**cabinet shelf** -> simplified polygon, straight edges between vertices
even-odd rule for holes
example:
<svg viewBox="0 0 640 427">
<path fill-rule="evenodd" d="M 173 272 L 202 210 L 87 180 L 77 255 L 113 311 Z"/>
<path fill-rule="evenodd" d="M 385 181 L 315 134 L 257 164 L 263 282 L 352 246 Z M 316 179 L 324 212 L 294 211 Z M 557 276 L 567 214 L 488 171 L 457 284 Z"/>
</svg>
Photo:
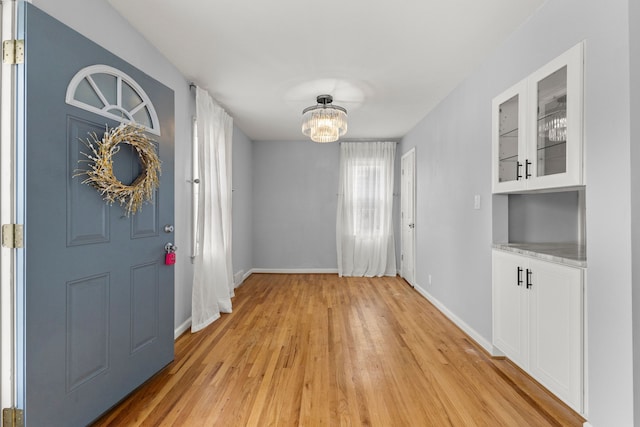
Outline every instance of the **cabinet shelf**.
<svg viewBox="0 0 640 427">
<path fill-rule="evenodd" d="M 538 122 L 539 122 L 546 119 L 551 116 L 556 115 L 561 112 L 564 112 L 566 117 L 566 109 L 557 109 L 555 110 L 538 117 Z"/>
<path fill-rule="evenodd" d="M 563 141 L 559 142 L 554 142 L 550 144 L 545 144 L 544 146 L 540 147 L 537 148 L 537 151 L 542 151 L 553 148 L 554 147 L 565 145 L 566 145 L 566 141 Z"/>
<path fill-rule="evenodd" d="M 516 128 L 511 130 L 510 130 L 500 134 L 499 136 L 502 138 L 502 137 L 517 138 L 518 136 L 518 128 Z"/>
<path fill-rule="evenodd" d="M 504 157 L 499 159 L 499 160 L 502 164 L 504 162 L 511 163 L 516 162 L 518 158 L 518 156 L 516 153 L 515 155 Z"/>
</svg>

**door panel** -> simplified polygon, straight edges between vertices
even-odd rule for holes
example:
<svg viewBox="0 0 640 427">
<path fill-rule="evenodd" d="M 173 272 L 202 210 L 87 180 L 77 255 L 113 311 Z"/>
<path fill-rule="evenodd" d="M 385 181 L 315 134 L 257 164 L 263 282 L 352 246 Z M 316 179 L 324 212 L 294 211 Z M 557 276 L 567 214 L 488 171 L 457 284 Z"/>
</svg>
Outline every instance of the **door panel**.
<svg viewBox="0 0 640 427">
<path fill-rule="evenodd" d="M 66 348 L 67 392 L 73 391 L 109 368 L 109 292 L 110 278 L 108 273 L 74 281 L 67 283 L 66 322 L 67 337 Z"/>
<path fill-rule="evenodd" d="M 173 224 L 173 122 L 174 108 L 173 91 L 29 4 L 20 4 L 23 9 L 26 52 L 25 64 L 18 67 L 20 93 L 25 94 L 21 143 L 25 150 L 25 195 L 24 303 L 18 316 L 24 318 L 23 381 L 20 385 L 27 425 L 87 425 L 173 359 L 174 286 L 173 267 L 164 265 L 164 244 L 175 240 L 172 235 L 160 232 L 160 224 Z M 107 205 L 96 190 L 82 183 L 83 177 L 73 177 L 74 171 L 87 167 L 78 162 L 89 149 L 82 143 L 92 131 L 101 136 L 106 126 L 115 127 L 119 123 L 64 102 L 67 86 L 78 71 L 93 64 L 104 64 L 118 69 L 135 79 L 150 98 L 160 119 L 160 136 L 153 135 L 162 164 L 160 187 L 153 201 L 128 218 L 119 204 Z M 123 143 L 114 163 L 115 176 L 123 182 L 131 182 L 140 172 L 137 155 Z"/>
<path fill-rule="evenodd" d="M 131 354 L 141 350 L 146 346 L 152 344 L 158 337 L 158 295 L 159 291 L 158 286 L 159 281 L 158 276 L 160 268 L 159 263 L 153 262 L 131 267 L 131 317 L 132 321 L 131 328 Z"/>
<path fill-rule="evenodd" d="M 67 246 L 85 245 L 99 243 L 108 242 L 110 237 L 110 208 L 99 198 L 95 197 L 95 190 L 87 185 L 82 185 L 79 179 L 68 180 L 67 187 Z M 79 161 L 86 159 L 82 153 L 87 151 L 86 147 L 80 141 L 93 132 L 99 133 L 104 131 L 104 127 L 75 117 L 68 117 L 67 146 L 68 153 L 67 172 L 73 174 L 74 170 L 78 169 Z"/>
</svg>

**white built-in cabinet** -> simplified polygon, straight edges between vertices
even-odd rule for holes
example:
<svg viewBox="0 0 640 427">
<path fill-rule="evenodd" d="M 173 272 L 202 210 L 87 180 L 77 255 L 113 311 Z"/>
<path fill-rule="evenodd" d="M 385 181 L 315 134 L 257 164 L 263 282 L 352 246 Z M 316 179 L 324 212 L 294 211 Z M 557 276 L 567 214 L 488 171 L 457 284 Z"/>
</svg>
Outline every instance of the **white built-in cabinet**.
<svg viewBox="0 0 640 427">
<path fill-rule="evenodd" d="M 495 347 L 539 382 L 578 412 L 583 412 L 583 269 L 493 249 L 493 343 Z"/>
<path fill-rule="evenodd" d="M 583 45 L 580 43 L 495 98 L 492 104 L 492 193 L 517 192 L 584 185 L 583 172 L 583 144 L 582 139 L 583 119 Z"/>
</svg>

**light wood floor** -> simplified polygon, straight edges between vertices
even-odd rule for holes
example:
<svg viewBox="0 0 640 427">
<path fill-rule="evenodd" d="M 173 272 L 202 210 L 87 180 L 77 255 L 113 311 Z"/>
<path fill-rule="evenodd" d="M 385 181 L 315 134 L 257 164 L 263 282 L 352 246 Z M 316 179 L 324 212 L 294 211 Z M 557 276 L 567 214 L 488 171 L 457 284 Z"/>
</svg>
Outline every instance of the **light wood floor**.
<svg viewBox="0 0 640 427">
<path fill-rule="evenodd" d="M 232 314 L 226 315 L 198 334 L 187 333 L 177 340 L 175 361 L 97 422 L 96 426 L 163 425 L 194 426 L 496 426 L 581 426 L 583 420 L 507 361 L 492 359 L 427 301 L 400 278 L 339 278 L 335 275 L 276 275 L 254 274 L 237 290 Z"/>
</svg>

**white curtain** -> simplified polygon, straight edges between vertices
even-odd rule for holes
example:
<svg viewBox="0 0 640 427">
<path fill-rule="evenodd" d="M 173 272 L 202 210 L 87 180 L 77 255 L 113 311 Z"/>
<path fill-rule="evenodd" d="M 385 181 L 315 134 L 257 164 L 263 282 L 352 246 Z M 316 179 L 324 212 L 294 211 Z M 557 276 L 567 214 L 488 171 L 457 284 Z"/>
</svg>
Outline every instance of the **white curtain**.
<svg viewBox="0 0 640 427">
<path fill-rule="evenodd" d="M 396 276 L 395 246 L 392 221 L 395 153 L 396 144 L 392 142 L 370 142 L 368 143 L 342 143 L 340 157 L 340 173 L 337 218 L 337 236 L 338 270 L 340 276 Z"/>
<path fill-rule="evenodd" d="M 197 156 L 199 160 L 199 184 L 197 204 L 196 236 L 197 248 L 194 261 L 194 277 L 192 293 L 192 333 L 202 329 L 220 317 L 220 312 L 230 313 L 232 309 L 231 300 L 233 289 L 231 234 L 231 187 L 231 165 L 233 120 L 212 98 L 207 91 L 196 87 L 197 141 Z"/>
</svg>

